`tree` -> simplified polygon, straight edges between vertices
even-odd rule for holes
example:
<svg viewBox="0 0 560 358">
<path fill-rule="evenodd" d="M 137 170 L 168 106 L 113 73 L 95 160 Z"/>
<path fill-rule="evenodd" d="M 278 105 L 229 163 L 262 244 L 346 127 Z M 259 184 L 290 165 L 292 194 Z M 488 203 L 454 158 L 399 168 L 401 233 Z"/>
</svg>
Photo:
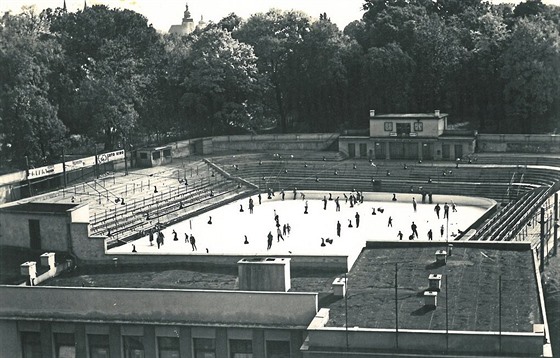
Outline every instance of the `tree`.
<svg viewBox="0 0 560 358">
<path fill-rule="evenodd" d="M 503 65 L 501 73 L 503 78 L 506 82 L 504 91 L 506 106 L 506 114 L 515 121 L 515 125 L 509 125 L 510 129 L 517 128 L 524 133 L 534 133 L 550 131 L 558 127 L 559 123 L 560 95 L 560 35 L 557 27 L 551 22 L 538 18 L 520 19 L 514 29 L 502 56 Z"/>
<path fill-rule="evenodd" d="M 217 29 L 209 29 L 194 38 L 188 55 L 186 75 L 181 85 L 184 90 L 182 101 L 191 118 L 190 128 L 192 132 L 198 135 L 209 135 L 226 134 L 235 131 L 252 131 L 258 126 L 261 119 L 261 113 L 260 93 L 264 92 L 265 87 L 256 65 L 257 59 L 251 47 L 232 38 L 230 33 L 225 30 Z"/>
<path fill-rule="evenodd" d="M 288 127 L 289 110 L 286 106 L 286 101 L 292 87 L 298 65 L 293 55 L 295 47 L 303 41 L 303 35 L 309 31 L 310 18 L 301 12 L 293 11 L 284 12 L 273 9 L 266 13 L 260 13 L 253 15 L 232 35 L 239 40 L 252 46 L 258 59 L 257 64 L 260 72 L 270 80 L 272 93 L 268 94 L 275 99 L 275 110 L 282 132 L 286 132 Z"/>
<path fill-rule="evenodd" d="M 30 164 L 42 165 L 57 157 L 61 151 L 61 143 L 66 131 L 64 124 L 58 119 L 56 106 L 49 101 L 49 78 L 53 65 L 61 60 L 61 49 L 49 32 L 45 19 L 36 15 L 30 8 L 18 15 L 4 14 L 0 21 L 0 133 L 2 133 L 2 155 L 21 167 L 25 162 L 24 157 L 28 157 Z"/>
</svg>

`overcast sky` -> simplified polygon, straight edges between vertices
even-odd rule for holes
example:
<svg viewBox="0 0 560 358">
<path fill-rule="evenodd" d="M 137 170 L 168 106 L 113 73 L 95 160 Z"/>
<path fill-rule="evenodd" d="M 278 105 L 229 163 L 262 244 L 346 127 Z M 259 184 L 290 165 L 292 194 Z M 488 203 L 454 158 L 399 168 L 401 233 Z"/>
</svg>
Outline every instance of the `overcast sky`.
<svg viewBox="0 0 560 358">
<path fill-rule="evenodd" d="M 277 8 L 287 10 L 295 9 L 300 10 L 315 18 L 325 11 L 332 21 L 336 23 L 341 30 L 350 22 L 362 17 L 361 6 L 364 0 L 233 0 L 188 0 L 189 9 L 194 20 L 199 21 L 202 14 L 205 21 L 211 21 L 216 22 L 232 12 L 246 19 L 252 14 L 259 12 L 265 12 L 271 8 Z M 166 32 L 172 24 L 180 24 L 187 0 L 86 0 L 88 5 L 103 4 L 109 7 L 127 8 L 140 13 L 147 17 L 149 22 L 158 30 Z M 34 5 L 38 12 L 46 8 L 62 7 L 63 0 L 0 0 L 0 14 L 9 11 L 16 13 L 21 11 L 22 6 L 29 5 Z M 83 8 L 85 0 L 66 0 L 68 11 L 73 12 Z M 560 5 L 560 0 L 542 0 L 548 4 Z M 492 0 L 496 3 L 501 2 L 517 3 L 519 0 L 504 1 L 500 0 Z"/>
</svg>

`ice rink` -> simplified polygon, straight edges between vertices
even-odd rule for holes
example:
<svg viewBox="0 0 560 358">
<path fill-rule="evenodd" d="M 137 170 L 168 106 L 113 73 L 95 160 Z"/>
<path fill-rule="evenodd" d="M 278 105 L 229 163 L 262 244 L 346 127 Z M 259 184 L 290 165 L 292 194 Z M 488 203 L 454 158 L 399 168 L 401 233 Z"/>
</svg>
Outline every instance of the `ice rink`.
<svg viewBox="0 0 560 358">
<path fill-rule="evenodd" d="M 309 191 L 303 201 L 299 192 L 295 201 L 292 192 L 287 192 L 283 202 L 278 192 L 270 201 L 264 193 L 261 205 L 256 195 L 252 197 L 255 204 L 254 213 L 250 214 L 248 206 L 249 198 L 228 204 L 196 217 L 164 228 L 164 244 L 158 249 L 155 238 L 151 246 L 148 236 L 109 250 L 107 254 L 132 253 L 133 243 L 138 254 L 235 255 L 289 255 L 348 255 L 352 263 L 368 240 L 398 240 L 399 229 L 403 234 L 403 241 L 410 240 L 412 221 L 416 224 L 419 237 L 413 240 L 428 241 L 428 231 L 432 229 L 434 241 L 452 241 L 459 230 L 464 231 L 492 205 L 488 199 L 453 196 L 433 196 L 433 204 L 422 204 L 420 194 L 397 194 L 397 201 L 391 201 L 392 195 L 388 193 L 364 193 L 364 202 L 350 207 L 350 203 L 345 201 L 343 193 L 332 193 L 332 199 L 339 197 L 340 211 L 336 212 L 334 200 L 328 202 L 325 211 L 322 197 L 329 198 L 329 194 Z M 276 224 L 274 218 L 275 212 L 279 217 L 280 229 L 289 222 L 291 233 L 278 240 Z M 449 222 L 443 218 L 443 206 L 446 201 L 451 207 L 451 201 L 456 203 L 457 213 L 450 208 Z M 186 234 L 195 236 L 197 250 L 193 251 L 192 245 L 184 239 Z M 272 247 L 267 251 L 267 236 L 270 231 L 273 236 Z M 434 210 L 436 203 L 441 205 L 440 220 Z M 341 225 L 341 236 L 337 236 L 337 220 Z M 414 212 L 412 201 L 413 196 L 418 204 Z M 303 214 L 306 200 L 308 204 L 308 214 Z M 360 217 L 359 227 L 356 227 L 356 212 Z M 389 217 L 392 217 L 392 226 L 388 226 Z M 178 241 L 174 241 L 174 230 L 177 234 Z M 372 208 L 376 209 L 376 215 L 372 215 Z M 248 243 L 244 244 L 246 234 Z M 212 224 L 208 224 L 210 215 Z M 378 212 L 381 207 L 384 213 Z M 244 211 L 240 212 L 241 204 Z M 321 245 L 324 238 L 325 246 Z M 439 231 L 443 227 L 443 234 Z"/>
</svg>

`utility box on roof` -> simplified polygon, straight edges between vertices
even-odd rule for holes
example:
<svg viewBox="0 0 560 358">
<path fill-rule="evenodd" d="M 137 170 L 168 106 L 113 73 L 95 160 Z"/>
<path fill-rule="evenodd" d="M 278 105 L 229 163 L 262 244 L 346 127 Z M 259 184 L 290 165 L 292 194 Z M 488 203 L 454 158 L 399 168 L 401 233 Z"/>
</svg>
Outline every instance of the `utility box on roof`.
<svg viewBox="0 0 560 358">
<path fill-rule="evenodd" d="M 290 258 L 248 258 L 238 261 L 239 290 L 260 291 L 275 291 L 286 292 L 291 288 L 290 279 Z"/>
</svg>

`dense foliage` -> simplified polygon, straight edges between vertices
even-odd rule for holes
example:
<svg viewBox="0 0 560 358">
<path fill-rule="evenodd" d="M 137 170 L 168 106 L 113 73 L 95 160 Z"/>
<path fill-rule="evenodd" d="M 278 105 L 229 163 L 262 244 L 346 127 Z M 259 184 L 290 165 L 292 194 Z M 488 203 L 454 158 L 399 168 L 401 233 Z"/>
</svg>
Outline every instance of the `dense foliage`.
<svg viewBox="0 0 560 358">
<path fill-rule="evenodd" d="M 41 165 L 59 159 L 63 147 L 77 140 L 91 147 L 102 142 L 107 150 L 135 144 L 141 138 L 167 136 L 190 137 L 273 130 L 284 132 L 303 131 L 336 131 L 348 128 L 366 128 L 369 108 L 382 112 L 430 112 L 437 109 L 450 113 L 452 121 L 465 122 L 482 132 L 544 133 L 558 130 L 560 117 L 560 7 L 543 5 L 539 0 L 528 0 L 516 6 L 491 4 L 478 0 L 364 0 L 364 18 L 352 22 L 342 32 L 323 12 L 317 20 L 301 12 L 273 10 L 243 19 L 234 14 L 187 36 L 158 34 L 143 16 L 131 11 L 95 6 L 73 13 L 58 9 L 36 14 L 29 8 L 17 15 L 5 14 L 0 20 L 0 147 L 3 165 L 24 166 L 26 156 L 32 165 Z"/>
</svg>

